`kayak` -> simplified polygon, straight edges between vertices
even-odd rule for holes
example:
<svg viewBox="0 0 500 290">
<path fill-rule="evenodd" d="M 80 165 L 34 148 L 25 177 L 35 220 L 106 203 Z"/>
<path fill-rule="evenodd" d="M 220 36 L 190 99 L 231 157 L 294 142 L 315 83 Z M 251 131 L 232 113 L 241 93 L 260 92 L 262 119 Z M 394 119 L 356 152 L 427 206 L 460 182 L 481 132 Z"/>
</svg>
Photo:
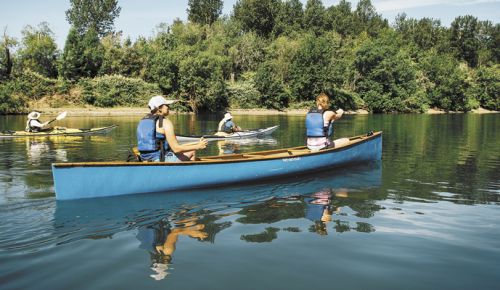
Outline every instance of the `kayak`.
<svg viewBox="0 0 500 290">
<path fill-rule="evenodd" d="M 51 131 L 37 132 L 15 131 L 4 131 L 0 132 L 0 138 L 8 138 L 29 137 L 52 136 L 74 136 L 83 135 L 102 134 L 107 133 L 118 126 L 116 125 L 110 125 L 112 126 L 94 128 L 86 129 L 77 129 L 71 128 L 57 127 Z"/>
<path fill-rule="evenodd" d="M 223 140 L 230 139 L 241 139 L 259 137 L 265 136 L 271 134 L 278 129 L 278 125 L 262 129 L 248 130 L 237 132 L 232 133 L 224 136 L 212 135 L 188 135 L 190 136 L 182 135 L 176 135 L 178 142 L 185 142 L 198 141 L 202 137 L 209 141 Z"/>
<path fill-rule="evenodd" d="M 327 168 L 343 166 L 375 160 L 380 160 L 382 155 L 382 132 L 375 133 L 346 138 L 347 142 L 337 147 L 314 151 L 309 150 L 306 146 L 249 153 L 224 155 L 220 156 L 198 157 L 196 161 L 176 162 L 93 162 L 63 163 L 52 163 L 52 169 L 56 199 L 63 200 L 100 197 L 143 193 L 164 192 L 168 191 L 215 187 L 224 185 L 249 182 L 300 175 L 323 170 Z"/>
</svg>

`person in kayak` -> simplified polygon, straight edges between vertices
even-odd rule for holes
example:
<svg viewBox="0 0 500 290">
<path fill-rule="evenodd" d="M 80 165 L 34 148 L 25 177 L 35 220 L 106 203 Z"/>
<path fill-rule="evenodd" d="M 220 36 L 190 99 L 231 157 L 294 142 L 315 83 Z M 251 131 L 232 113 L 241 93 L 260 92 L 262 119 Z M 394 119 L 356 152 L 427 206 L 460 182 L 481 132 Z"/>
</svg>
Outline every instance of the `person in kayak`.
<svg viewBox="0 0 500 290">
<path fill-rule="evenodd" d="M 36 132 L 49 131 L 53 129 L 52 127 L 47 127 L 47 125 L 51 122 L 49 121 L 42 123 L 41 123 L 39 119 L 41 115 L 41 113 L 36 111 L 34 111 L 29 114 L 28 115 L 28 120 L 26 126 L 25 131 L 30 132 Z"/>
<path fill-rule="evenodd" d="M 197 142 L 181 144 L 177 141 L 172 122 L 167 118 L 169 114 L 169 106 L 177 101 L 175 100 L 167 100 L 162 96 L 155 96 L 150 99 L 148 105 L 151 113 L 142 118 L 138 125 L 137 130 L 138 151 L 140 152 L 140 157 L 142 161 L 168 162 L 191 161 L 195 161 L 195 151 L 206 148 L 208 142 L 202 138 Z"/>
<path fill-rule="evenodd" d="M 233 119 L 232 115 L 228 112 L 224 114 L 224 118 L 219 122 L 218 127 L 218 131 L 216 135 L 225 135 L 230 134 L 241 131 L 241 128 L 238 126 L 236 126 L 232 119 Z"/>
<path fill-rule="evenodd" d="M 319 150 L 333 146 L 337 145 L 329 139 L 333 136 L 333 122 L 341 118 L 344 112 L 341 108 L 334 112 L 329 109 L 329 98 L 326 94 L 322 93 L 316 97 L 316 108 L 311 109 L 306 116 L 307 147 L 312 150 Z"/>
</svg>

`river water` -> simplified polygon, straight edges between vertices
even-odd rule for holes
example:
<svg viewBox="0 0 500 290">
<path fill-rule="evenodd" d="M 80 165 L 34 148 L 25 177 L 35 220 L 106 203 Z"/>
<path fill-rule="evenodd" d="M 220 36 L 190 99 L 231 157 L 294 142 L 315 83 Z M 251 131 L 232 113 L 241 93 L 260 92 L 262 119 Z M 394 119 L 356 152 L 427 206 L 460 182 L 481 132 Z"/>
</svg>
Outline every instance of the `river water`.
<svg viewBox="0 0 500 290">
<path fill-rule="evenodd" d="M 117 124 L 118 128 L 106 135 L 83 137 L 57 137 L 28 139 L 0 140 L 0 289 L 308 289 L 312 287 L 331 289 L 499 289 L 500 274 L 500 115 L 457 114 L 453 115 L 369 115 L 347 116 L 336 122 L 336 137 L 359 135 L 371 130 L 383 130 L 383 159 L 379 162 L 329 170 L 320 174 L 300 176 L 283 180 L 222 188 L 59 202 L 55 200 L 50 164 L 56 162 L 125 160 L 135 140 L 135 128 L 139 117 L 68 117 L 56 125 L 85 128 Z M 304 118 L 300 116 L 235 116 L 235 122 L 245 128 L 260 128 L 278 124 L 280 128 L 272 137 L 250 141 L 211 143 L 200 155 L 224 154 L 299 146 L 304 143 Z M 173 115 L 172 120 L 178 134 L 198 134 L 210 132 L 219 123 L 215 116 Z M 23 116 L 0 116 L 0 131 L 25 128 Z"/>
</svg>

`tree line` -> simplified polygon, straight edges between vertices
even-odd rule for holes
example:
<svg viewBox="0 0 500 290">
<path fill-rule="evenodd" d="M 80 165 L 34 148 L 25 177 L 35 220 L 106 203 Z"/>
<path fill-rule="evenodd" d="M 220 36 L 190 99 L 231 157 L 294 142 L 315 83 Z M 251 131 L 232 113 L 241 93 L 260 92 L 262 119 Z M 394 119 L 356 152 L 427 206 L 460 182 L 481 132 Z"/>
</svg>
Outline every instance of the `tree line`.
<svg viewBox="0 0 500 290">
<path fill-rule="evenodd" d="M 65 17 L 71 25 L 63 50 L 58 50 L 53 33 L 47 23 L 25 27 L 20 40 L 9 37 L 5 30 L 0 42 L 0 113 L 16 113 L 25 111 L 31 101 L 44 99 L 52 106 L 76 105 L 113 106 L 143 106 L 151 95 L 159 93 L 183 100 L 178 109 L 193 111 L 219 111 L 229 108 L 267 108 L 271 109 L 306 108 L 312 105 L 317 94 L 324 92 L 330 95 L 335 106 L 347 109 L 365 109 L 375 113 L 390 112 L 423 112 L 432 107 L 450 111 L 467 111 L 480 107 L 493 110 L 500 110 L 500 25 L 468 15 L 456 17 L 449 27 L 443 26 L 439 20 L 430 18 L 414 19 L 400 13 L 391 24 L 378 13 L 370 0 L 361 0 L 354 8 L 347 0 L 342 0 L 336 5 L 325 7 L 321 0 L 308 0 L 305 6 L 298 0 L 238 0 L 229 16 L 222 16 L 223 0 L 188 0 L 188 21 L 175 20 L 170 24 L 159 24 L 153 37 L 141 37 L 133 41 L 114 30 L 114 21 L 121 13 L 117 0 L 70 0 L 71 6 Z"/>
</svg>

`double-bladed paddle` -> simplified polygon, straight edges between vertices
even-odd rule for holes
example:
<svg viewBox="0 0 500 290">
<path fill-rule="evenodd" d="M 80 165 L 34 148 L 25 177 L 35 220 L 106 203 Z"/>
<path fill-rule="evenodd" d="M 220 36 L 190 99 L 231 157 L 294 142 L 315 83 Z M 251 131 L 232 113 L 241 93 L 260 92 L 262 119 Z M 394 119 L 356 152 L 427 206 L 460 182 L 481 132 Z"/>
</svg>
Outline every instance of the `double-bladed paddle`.
<svg viewBox="0 0 500 290">
<path fill-rule="evenodd" d="M 47 125 L 55 121 L 58 121 L 64 119 L 67 115 L 67 111 L 63 111 L 65 112 L 60 113 L 57 117 L 51 120 L 47 123 Z"/>
</svg>

